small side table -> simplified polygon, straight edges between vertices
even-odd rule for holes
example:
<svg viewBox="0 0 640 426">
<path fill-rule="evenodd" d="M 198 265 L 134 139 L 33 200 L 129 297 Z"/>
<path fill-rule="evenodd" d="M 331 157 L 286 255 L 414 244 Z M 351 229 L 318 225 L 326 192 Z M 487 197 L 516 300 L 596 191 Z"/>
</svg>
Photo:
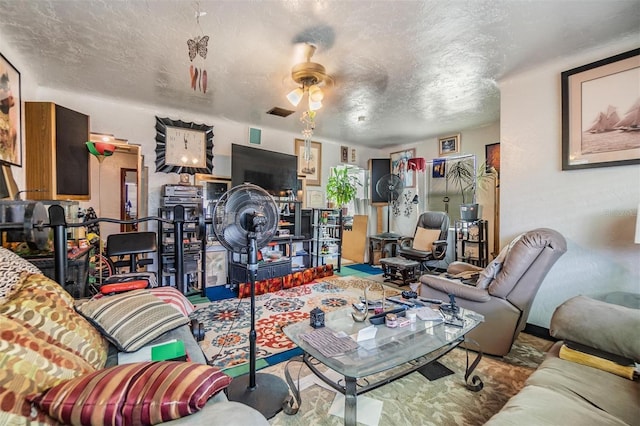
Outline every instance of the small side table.
<svg viewBox="0 0 640 426">
<path fill-rule="evenodd" d="M 369 265 L 375 265 L 380 264 L 380 259 L 387 257 L 391 257 L 395 256 L 395 245 L 401 237 L 400 235 L 387 233 L 383 234 L 371 235 L 368 237 L 369 241 Z"/>
<path fill-rule="evenodd" d="M 415 270 L 421 266 L 419 262 L 401 257 L 390 257 L 386 258 L 380 259 L 380 264 L 382 265 L 384 281 L 387 282 L 389 281 L 402 280 L 402 285 L 407 285 L 415 279 Z"/>
</svg>

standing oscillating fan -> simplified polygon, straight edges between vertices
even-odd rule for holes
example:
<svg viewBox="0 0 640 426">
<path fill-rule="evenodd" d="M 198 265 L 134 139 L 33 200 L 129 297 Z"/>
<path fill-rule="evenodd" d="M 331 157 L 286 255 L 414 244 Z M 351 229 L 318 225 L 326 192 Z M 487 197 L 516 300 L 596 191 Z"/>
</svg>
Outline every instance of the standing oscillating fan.
<svg viewBox="0 0 640 426">
<path fill-rule="evenodd" d="M 376 184 L 376 191 L 379 196 L 388 200 L 387 225 L 387 232 L 379 235 L 383 237 L 394 238 L 401 237 L 397 234 L 390 232 L 390 218 L 391 214 L 390 210 L 392 201 L 396 201 L 402 193 L 404 187 L 403 182 L 399 175 L 393 174 L 386 174 L 379 179 Z"/>
<path fill-rule="evenodd" d="M 258 250 L 268 244 L 275 235 L 279 218 L 278 208 L 274 200 L 264 189 L 252 184 L 244 184 L 232 188 L 221 197 L 215 205 L 212 216 L 214 232 L 219 242 L 229 251 L 248 255 L 247 269 L 249 275 L 251 290 L 251 327 L 249 337 L 250 345 L 249 374 L 235 378 L 227 389 L 228 399 L 244 403 L 258 410 L 268 419 L 276 415 L 282 408 L 283 403 L 289 395 L 289 389 L 282 379 L 274 375 L 262 373 L 256 375 L 256 341 L 255 318 L 255 284 L 258 267 Z"/>
</svg>

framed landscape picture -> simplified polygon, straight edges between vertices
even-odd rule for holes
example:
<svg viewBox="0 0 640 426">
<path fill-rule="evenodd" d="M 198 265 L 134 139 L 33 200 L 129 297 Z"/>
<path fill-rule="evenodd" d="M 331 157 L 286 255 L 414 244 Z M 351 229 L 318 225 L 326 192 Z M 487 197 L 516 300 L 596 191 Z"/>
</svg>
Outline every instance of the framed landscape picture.
<svg viewBox="0 0 640 426">
<path fill-rule="evenodd" d="M 636 164 L 640 164 L 640 83 L 640 49 L 636 49 L 560 73 L 561 74 L 562 106 L 562 170 L 566 170 Z"/>
<path fill-rule="evenodd" d="M 311 142 L 310 156 L 306 156 L 304 151 L 305 149 L 305 141 L 301 139 L 295 139 L 295 154 L 298 159 L 298 175 L 305 177 L 307 186 L 321 186 L 322 148 L 320 142 Z"/>
<path fill-rule="evenodd" d="M 21 121 L 22 117 L 21 108 L 21 88 L 20 73 L 0 52 L 0 162 L 22 167 L 22 148 Z"/>
<path fill-rule="evenodd" d="M 444 137 L 438 139 L 439 151 L 440 156 L 452 154 L 460 152 L 460 134 L 453 135 Z"/>
</svg>

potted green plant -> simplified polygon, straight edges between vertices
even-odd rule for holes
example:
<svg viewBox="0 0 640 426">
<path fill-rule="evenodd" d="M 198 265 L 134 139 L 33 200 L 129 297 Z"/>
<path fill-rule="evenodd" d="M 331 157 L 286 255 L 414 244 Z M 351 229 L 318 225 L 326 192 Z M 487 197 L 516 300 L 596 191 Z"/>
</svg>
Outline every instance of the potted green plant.
<svg viewBox="0 0 640 426">
<path fill-rule="evenodd" d="M 355 198 L 357 191 L 357 187 L 360 183 L 356 176 L 349 174 L 349 169 L 346 167 L 336 167 L 331 169 L 326 188 L 327 200 L 334 202 L 338 207 L 345 208 L 348 203 Z"/>
<path fill-rule="evenodd" d="M 476 198 L 478 188 L 484 188 L 489 181 L 497 177 L 497 173 L 493 167 L 488 167 L 484 161 L 474 172 L 473 162 L 461 160 L 457 160 L 450 163 L 447 167 L 446 179 L 458 189 L 462 199 L 460 206 L 460 219 L 469 221 L 478 219 L 479 207 Z M 467 199 L 470 195 L 471 199 Z"/>
</svg>

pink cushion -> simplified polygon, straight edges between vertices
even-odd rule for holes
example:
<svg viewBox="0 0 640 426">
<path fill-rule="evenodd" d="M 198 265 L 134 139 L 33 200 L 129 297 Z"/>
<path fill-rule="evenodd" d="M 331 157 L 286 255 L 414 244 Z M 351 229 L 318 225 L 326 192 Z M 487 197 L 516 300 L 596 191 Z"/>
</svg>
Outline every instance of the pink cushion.
<svg viewBox="0 0 640 426">
<path fill-rule="evenodd" d="M 217 368 L 190 362 L 165 361 L 127 364 L 102 370 L 62 383 L 40 394 L 27 397 L 29 401 L 33 402 L 47 414 L 65 424 L 76 425 L 89 425 L 156 424 L 193 414 L 203 408 L 207 401 L 217 393 L 228 386 L 232 379 Z"/>
</svg>

